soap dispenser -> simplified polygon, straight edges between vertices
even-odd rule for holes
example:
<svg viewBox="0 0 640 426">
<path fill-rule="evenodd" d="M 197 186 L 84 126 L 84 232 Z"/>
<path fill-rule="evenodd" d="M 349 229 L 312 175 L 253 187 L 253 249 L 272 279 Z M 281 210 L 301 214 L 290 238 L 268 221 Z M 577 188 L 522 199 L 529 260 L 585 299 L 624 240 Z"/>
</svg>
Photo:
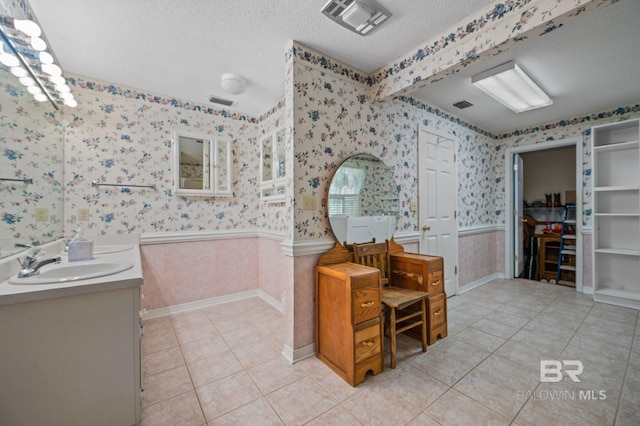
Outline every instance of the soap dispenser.
<svg viewBox="0 0 640 426">
<path fill-rule="evenodd" d="M 70 262 L 76 261 L 80 261 L 91 260 L 93 257 L 93 242 L 88 240 L 83 236 L 81 228 L 79 227 L 76 232 L 73 238 L 69 241 L 68 246 L 68 258 Z"/>
</svg>

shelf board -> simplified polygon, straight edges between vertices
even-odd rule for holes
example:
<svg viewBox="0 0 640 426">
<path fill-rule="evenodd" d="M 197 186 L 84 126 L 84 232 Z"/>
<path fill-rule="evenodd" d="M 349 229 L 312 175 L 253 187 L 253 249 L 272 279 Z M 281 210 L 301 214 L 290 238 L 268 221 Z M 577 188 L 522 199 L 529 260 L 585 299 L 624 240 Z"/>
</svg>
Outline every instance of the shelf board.
<svg viewBox="0 0 640 426">
<path fill-rule="evenodd" d="M 609 289 L 600 289 L 595 291 L 594 292 L 594 300 L 597 302 L 601 302 L 634 309 L 640 309 L 640 291 L 636 292 L 627 290 Z"/>
<path fill-rule="evenodd" d="M 566 250 L 562 250 L 561 254 L 566 255 L 574 255 L 574 257 L 577 253 L 576 250 L 572 250 L 564 249 Z"/>
<path fill-rule="evenodd" d="M 640 187 L 636 186 L 604 186 L 600 187 L 594 187 L 594 192 L 601 192 L 620 191 L 639 191 Z"/>
<path fill-rule="evenodd" d="M 574 234 L 565 234 L 565 235 L 561 237 L 566 240 L 576 240 L 577 238 L 578 237 Z"/>
<path fill-rule="evenodd" d="M 607 248 L 596 248 L 598 249 L 594 249 L 595 253 L 610 254 L 619 255 L 636 256 L 640 256 L 640 250 L 627 249 Z"/>
<path fill-rule="evenodd" d="M 636 213 L 595 213 L 594 216 L 599 217 L 640 217 L 640 212 Z"/>
<path fill-rule="evenodd" d="M 600 152 L 615 151 L 629 149 L 635 149 L 639 147 L 639 141 L 629 141 L 627 142 L 613 143 L 611 144 L 595 146 L 593 147 L 594 151 L 598 153 Z"/>
<path fill-rule="evenodd" d="M 577 270 L 575 266 L 563 265 L 562 264 L 559 268 L 560 270 L 571 271 L 575 271 Z"/>
</svg>

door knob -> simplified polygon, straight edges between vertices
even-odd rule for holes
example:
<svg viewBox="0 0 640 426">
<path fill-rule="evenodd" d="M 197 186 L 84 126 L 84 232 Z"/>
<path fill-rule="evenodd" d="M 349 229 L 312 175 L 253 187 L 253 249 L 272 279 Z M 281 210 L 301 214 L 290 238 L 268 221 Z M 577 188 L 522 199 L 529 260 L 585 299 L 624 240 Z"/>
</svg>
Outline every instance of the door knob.
<svg viewBox="0 0 640 426">
<path fill-rule="evenodd" d="M 525 218 L 523 218 L 522 221 L 523 223 L 527 223 L 529 221 Z"/>
<path fill-rule="evenodd" d="M 422 227 L 422 230 L 425 232 L 430 230 L 430 226 L 426 226 L 426 225 Z"/>
</svg>

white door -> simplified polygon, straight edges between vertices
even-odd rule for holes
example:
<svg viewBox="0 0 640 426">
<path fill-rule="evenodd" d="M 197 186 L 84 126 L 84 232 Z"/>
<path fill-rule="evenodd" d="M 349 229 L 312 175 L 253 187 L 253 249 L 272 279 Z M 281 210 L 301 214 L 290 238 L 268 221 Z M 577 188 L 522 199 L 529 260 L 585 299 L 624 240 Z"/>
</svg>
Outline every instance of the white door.
<svg viewBox="0 0 640 426">
<path fill-rule="evenodd" d="M 514 217 L 514 245 L 515 249 L 514 264 L 514 276 L 519 277 L 523 271 L 524 265 L 523 222 L 524 216 L 523 207 L 524 209 L 523 198 L 523 158 L 517 153 L 513 155 L 514 161 L 513 166 L 514 174 L 514 207 L 513 211 Z"/>
<path fill-rule="evenodd" d="M 419 156 L 418 160 L 419 174 L 419 226 L 421 234 L 420 243 L 420 253 L 441 256 L 444 260 L 445 290 L 448 296 L 456 295 L 457 291 L 457 242 L 456 199 L 457 195 L 455 161 L 455 143 L 452 139 L 432 133 L 421 127 L 419 131 Z"/>
</svg>

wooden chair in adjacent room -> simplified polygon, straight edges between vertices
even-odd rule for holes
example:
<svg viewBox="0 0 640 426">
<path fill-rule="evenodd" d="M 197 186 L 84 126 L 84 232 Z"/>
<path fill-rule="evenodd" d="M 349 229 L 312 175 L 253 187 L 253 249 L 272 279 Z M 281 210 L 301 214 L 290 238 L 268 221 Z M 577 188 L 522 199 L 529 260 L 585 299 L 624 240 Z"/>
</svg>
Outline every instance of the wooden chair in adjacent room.
<svg viewBox="0 0 640 426">
<path fill-rule="evenodd" d="M 389 241 L 382 243 L 367 243 L 361 244 L 353 243 L 354 262 L 363 265 L 379 269 L 381 273 L 381 302 L 388 307 L 389 314 L 388 329 L 390 337 L 391 368 L 395 368 L 396 362 L 396 335 L 416 327 L 421 327 L 422 352 L 427 352 L 427 301 L 428 293 L 419 291 L 396 287 L 391 283 Z"/>
</svg>

